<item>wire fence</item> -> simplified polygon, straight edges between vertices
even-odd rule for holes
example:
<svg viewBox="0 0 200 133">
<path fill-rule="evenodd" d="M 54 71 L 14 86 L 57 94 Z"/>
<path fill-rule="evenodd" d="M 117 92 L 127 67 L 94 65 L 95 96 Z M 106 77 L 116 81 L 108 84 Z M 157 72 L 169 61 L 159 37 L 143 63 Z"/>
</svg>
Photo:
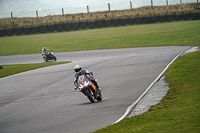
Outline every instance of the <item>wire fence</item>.
<svg viewBox="0 0 200 133">
<path fill-rule="evenodd" d="M 6 13 L 4 12 L 0 14 L 0 18 L 20 17 L 40 17 L 58 15 L 68 14 L 85 13 L 92 12 L 107 11 L 122 10 L 136 8 L 144 6 L 158 6 L 173 5 L 178 4 L 193 3 L 200 2 L 197 0 L 148 0 L 148 2 L 144 4 L 144 3 L 138 0 L 134 0 L 134 1 L 127 2 L 121 3 L 123 2 L 113 3 L 104 4 L 92 5 L 83 5 L 71 6 L 64 8 L 59 8 L 57 7 L 52 9 L 48 9 L 44 10 L 45 9 L 40 9 L 33 11 L 14 12 Z"/>
<path fill-rule="evenodd" d="M 157 7 L 148 7 L 147 11 L 145 6 L 140 13 L 133 10 L 124 10 L 116 12 L 108 12 L 113 10 L 112 6 L 109 2 L 107 5 L 107 12 L 91 13 L 89 6 L 87 6 L 86 14 L 75 14 L 78 16 L 72 15 L 66 15 L 64 7 L 61 9 L 60 14 L 63 14 L 63 16 L 52 16 L 41 18 L 16 18 L 14 13 L 11 12 L 11 19 L 1 19 L 6 21 L 0 24 L 0 37 L 7 36 L 18 35 L 27 34 L 25 35 L 32 34 L 51 32 L 56 32 L 76 30 L 89 28 L 89 29 L 106 27 L 117 26 L 121 25 L 122 26 L 126 25 L 141 24 L 147 24 L 161 22 L 167 22 L 185 20 L 200 20 L 200 11 L 195 12 L 191 12 L 190 9 L 193 10 L 200 5 L 199 3 L 185 4 L 182 3 L 182 0 L 178 0 L 182 5 L 177 5 L 171 6 Z M 39 13 L 43 10 L 37 10 L 32 12 L 36 17 L 40 17 Z M 129 9 L 133 9 L 133 4 L 130 0 Z M 150 0 L 151 6 L 154 6 L 154 0 Z M 160 13 L 154 12 L 154 8 L 155 8 L 155 11 L 161 11 Z M 150 14 L 140 14 L 145 12 L 146 13 L 152 13 Z M 166 12 L 161 12 L 164 10 Z M 82 17 L 82 20 L 79 19 Z M 165 1 L 168 2 L 168 0 Z"/>
</svg>

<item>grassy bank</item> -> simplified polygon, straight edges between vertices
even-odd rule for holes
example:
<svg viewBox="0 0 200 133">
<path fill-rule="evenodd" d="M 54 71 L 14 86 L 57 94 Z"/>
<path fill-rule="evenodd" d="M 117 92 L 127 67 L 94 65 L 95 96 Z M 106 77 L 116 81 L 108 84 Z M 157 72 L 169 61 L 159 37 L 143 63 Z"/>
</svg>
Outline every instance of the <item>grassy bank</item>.
<svg viewBox="0 0 200 133">
<path fill-rule="evenodd" d="M 188 54 L 181 57 L 170 67 L 166 73 L 168 80 L 170 84 L 170 88 L 167 94 L 162 101 L 158 104 L 154 106 L 146 113 L 142 115 L 133 117 L 132 118 L 128 118 L 118 123 L 97 131 L 94 133 L 117 133 L 115 132 L 122 133 L 152 133 L 199 133 L 200 131 L 200 90 L 200 60 L 199 62 L 200 56 L 200 51 Z"/>
<path fill-rule="evenodd" d="M 86 50 L 104 49 L 121 48 L 143 47 L 166 46 L 199 46 L 200 40 L 200 20 L 195 21 L 184 21 L 172 22 L 160 23 L 144 25 L 135 25 L 116 27 L 105 28 L 88 30 L 75 31 L 43 34 L 30 35 L 18 36 L 4 37 L 0 38 L 0 56 L 8 55 L 25 54 L 29 54 L 40 53 L 42 48 L 45 47 L 49 48 L 53 50 L 53 52 L 73 51 Z"/>
<path fill-rule="evenodd" d="M 14 19 L 8 18 L 0 19 L 0 29 L 7 29 L 20 28 L 25 27 L 23 28 L 31 27 L 35 27 L 43 25 L 50 25 L 66 23 L 83 22 L 87 21 L 89 22 L 101 20 L 119 19 L 141 17 L 166 15 L 170 15 L 174 14 L 178 15 L 188 13 L 200 12 L 200 11 L 195 9 L 196 7 L 200 6 L 200 3 L 189 3 L 187 4 L 181 4 L 165 6 L 148 6 L 134 9 L 126 10 L 107 11 L 101 12 L 84 13 L 76 14 L 69 14 L 61 15 L 49 16 L 36 18 L 12 18 Z"/>
<path fill-rule="evenodd" d="M 44 67 L 55 65 L 68 63 L 70 62 L 65 61 L 67 62 L 50 62 L 40 63 L 28 64 L 24 64 L 8 65 L 2 65 L 3 67 L 3 69 L 0 69 L 0 78 L 1 78 L 15 74 L 31 70 L 39 68 Z"/>
</svg>

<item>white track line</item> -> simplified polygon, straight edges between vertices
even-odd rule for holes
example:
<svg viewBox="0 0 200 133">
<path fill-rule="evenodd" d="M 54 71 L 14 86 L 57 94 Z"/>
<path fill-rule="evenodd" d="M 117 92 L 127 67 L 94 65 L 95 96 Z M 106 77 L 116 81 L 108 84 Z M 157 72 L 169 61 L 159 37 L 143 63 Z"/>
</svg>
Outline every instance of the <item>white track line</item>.
<svg viewBox="0 0 200 133">
<path fill-rule="evenodd" d="M 115 122 L 113 124 L 120 122 L 122 120 L 127 117 L 136 106 L 141 99 L 145 96 L 150 89 L 163 75 L 169 67 L 177 58 L 181 56 L 183 52 L 182 52 L 176 56 L 166 67 L 159 75 L 150 85 L 140 97 L 133 103 L 129 106 L 123 116 L 120 118 Z"/>
</svg>

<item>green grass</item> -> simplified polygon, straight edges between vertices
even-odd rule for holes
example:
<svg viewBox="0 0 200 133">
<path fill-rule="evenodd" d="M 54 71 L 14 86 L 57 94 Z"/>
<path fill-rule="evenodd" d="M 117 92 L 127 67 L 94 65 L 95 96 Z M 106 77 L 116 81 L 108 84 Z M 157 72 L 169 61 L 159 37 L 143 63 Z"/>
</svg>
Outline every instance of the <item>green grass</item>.
<svg viewBox="0 0 200 133">
<path fill-rule="evenodd" d="M 170 88 L 167 94 L 159 104 L 155 105 L 146 113 L 142 115 L 133 117 L 132 118 L 128 118 L 118 123 L 97 131 L 95 133 L 136 133 L 195 133 L 199 133 L 200 131 L 200 72 L 200 51 L 188 54 L 181 57 L 176 61 L 172 65 L 166 72 L 167 77 L 170 84 Z"/>
<path fill-rule="evenodd" d="M 53 52 L 74 51 L 84 50 L 103 49 L 119 48 L 142 47 L 169 46 L 199 46 L 200 40 L 200 20 L 196 21 L 183 21 L 167 23 L 162 23 L 143 25 L 134 25 L 130 26 L 116 27 L 97 29 L 76 31 L 56 33 L 29 35 L 5 37 L 0 38 L 0 56 L 5 55 L 25 54 L 40 53 L 44 46 L 53 50 Z M 128 118 L 116 124 L 111 125 L 106 128 L 96 131 L 96 133 L 116 133 L 114 132 L 125 133 L 133 132 L 142 133 L 157 133 L 155 132 L 164 133 L 174 132 L 179 133 L 200 133 L 200 86 L 200 60 L 200 52 L 197 52 L 185 55 L 177 60 L 166 73 L 170 86 L 170 90 L 163 100 L 158 104 L 154 106 L 145 114 L 131 118 Z M 0 76 L 6 76 L 28 70 L 39 68 L 32 64 L 28 64 L 26 65 L 3 65 L 4 69 L 0 69 Z M 59 62 L 49 62 L 50 66 Z M 47 62 L 39 64 L 46 66 Z M 19 69 L 21 71 L 12 72 Z"/>
<path fill-rule="evenodd" d="M 75 51 L 86 50 L 122 48 L 144 47 L 167 46 L 198 46 L 200 42 L 200 20 L 196 21 L 187 21 L 171 22 L 142 25 L 135 25 L 114 27 L 97 29 L 84 30 L 65 32 L 52 33 L 31 35 L 13 36 L 9 37 L 9 36 L 0 38 L 0 56 L 9 55 L 25 54 L 29 54 L 40 53 L 42 48 L 46 47 L 53 50 L 53 52 Z"/>
<path fill-rule="evenodd" d="M 55 65 L 68 63 L 70 63 L 66 61 L 64 62 L 50 62 L 40 63 L 28 64 L 24 64 L 8 65 L 2 65 L 3 67 L 3 69 L 0 69 L 0 78 L 1 78 L 15 74 L 20 73 L 22 72 L 31 70 L 39 68 L 44 67 Z"/>
</svg>

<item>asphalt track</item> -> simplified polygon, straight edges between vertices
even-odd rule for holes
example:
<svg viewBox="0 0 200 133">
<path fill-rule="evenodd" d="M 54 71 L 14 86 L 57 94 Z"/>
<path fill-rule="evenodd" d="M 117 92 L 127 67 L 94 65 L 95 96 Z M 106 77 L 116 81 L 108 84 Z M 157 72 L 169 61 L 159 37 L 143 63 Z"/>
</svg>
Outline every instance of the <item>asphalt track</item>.
<svg viewBox="0 0 200 133">
<path fill-rule="evenodd" d="M 72 63 L 47 67 L 26 72 L 0 79 L 0 132 L 3 133 L 78 133 L 88 133 L 105 127 L 117 121 L 125 112 L 128 107 L 140 97 L 140 96 L 170 62 L 175 57 L 179 54 L 189 49 L 191 47 L 185 47 L 173 46 L 171 47 L 159 47 L 139 48 L 119 49 L 101 50 L 87 51 L 71 52 L 55 53 L 55 54 L 59 61 L 72 61 Z M 91 103 L 89 101 L 83 94 L 74 90 L 73 81 L 73 77 L 74 73 L 73 68 L 75 64 L 80 64 L 85 68 L 93 72 L 98 81 L 98 82 L 102 89 L 103 99 L 101 102 Z M 41 54 L 36 54 L 32 55 L 4 56 L 0 56 L 0 65 L 13 64 L 34 63 L 43 62 Z"/>
</svg>

